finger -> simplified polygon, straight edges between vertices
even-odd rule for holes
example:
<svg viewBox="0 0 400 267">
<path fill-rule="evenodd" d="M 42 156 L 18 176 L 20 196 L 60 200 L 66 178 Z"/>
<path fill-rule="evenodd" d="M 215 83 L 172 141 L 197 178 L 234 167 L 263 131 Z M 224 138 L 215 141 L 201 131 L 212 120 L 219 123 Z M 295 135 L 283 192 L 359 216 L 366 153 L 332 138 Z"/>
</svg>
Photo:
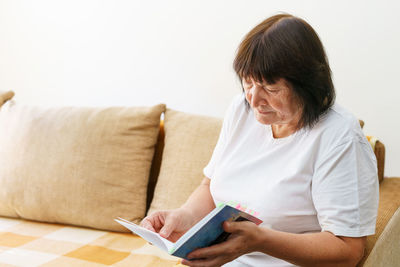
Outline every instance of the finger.
<svg viewBox="0 0 400 267">
<path fill-rule="evenodd" d="M 144 218 L 140 224 L 140 226 L 145 228 L 151 231 L 156 232 L 154 228 L 150 222 L 145 218 L 145 220 Z"/>
<path fill-rule="evenodd" d="M 187 265 L 193 267 L 202 267 L 209 266 L 211 267 L 216 266 L 220 266 L 230 261 L 227 258 L 223 257 L 217 257 L 213 258 L 209 258 L 203 259 L 191 260 L 189 261 L 184 259 L 182 260 L 182 264 Z"/>
<path fill-rule="evenodd" d="M 187 256 L 188 259 L 195 259 L 215 257 L 222 255 L 227 253 L 228 250 L 229 252 L 232 244 L 229 240 L 228 241 L 207 247 L 203 248 L 199 248 L 189 253 Z"/>
<path fill-rule="evenodd" d="M 224 231 L 228 232 L 229 233 L 233 233 L 237 231 L 238 229 L 238 227 L 232 222 L 226 221 L 223 223 L 223 227 Z"/>
<path fill-rule="evenodd" d="M 158 215 L 154 217 L 153 226 L 155 228 L 156 232 L 159 232 L 160 230 L 164 225 L 163 214 L 159 213 L 161 214 L 156 214 Z"/>
<path fill-rule="evenodd" d="M 158 233 L 161 227 L 162 229 L 163 223 L 162 217 L 165 215 L 162 212 L 158 211 L 157 211 L 144 218 L 141 223 L 141 227 L 142 226 L 150 230 Z"/>
<path fill-rule="evenodd" d="M 223 225 L 224 232 L 225 231 L 229 233 L 237 233 L 243 231 L 250 225 L 247 224 L 251 223 L 252 225 L 252 223 L 247 221 L 237 222 L 233 222 L 225 221 Z"/>
<path fill-rule="evenodd" d="M 160 235 L 165 238 L 168 238 L 175 229 L 176 227 L 176 218 L 173 216 L 167 216 L 165 220 L 165 224 L 163 226 L 160 231 Z"/>
</svg>

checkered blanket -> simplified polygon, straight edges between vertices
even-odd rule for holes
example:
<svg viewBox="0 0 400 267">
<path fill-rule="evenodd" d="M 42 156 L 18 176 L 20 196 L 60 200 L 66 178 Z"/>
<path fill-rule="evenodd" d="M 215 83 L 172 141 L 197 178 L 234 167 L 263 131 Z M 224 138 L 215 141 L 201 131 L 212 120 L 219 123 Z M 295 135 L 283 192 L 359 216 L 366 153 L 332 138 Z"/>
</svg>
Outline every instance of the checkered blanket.
<svg viewBox="0 0 400 267">
<path fill-rule="evenodd" d="M 31 267 L 40 266 L 55 266 L 59 267 L 68 266 L 82 266 L 89 267 L 112 266 L 129 266 L 148 267 L 181 266 L 179 258 L 174 257 L 151 245 L 141 238 L 132 234 L 126 233 L 117 233 L 63 225 L 37 222 L 0 217 L 0 266 L 27 266 Z"/>
</svg>

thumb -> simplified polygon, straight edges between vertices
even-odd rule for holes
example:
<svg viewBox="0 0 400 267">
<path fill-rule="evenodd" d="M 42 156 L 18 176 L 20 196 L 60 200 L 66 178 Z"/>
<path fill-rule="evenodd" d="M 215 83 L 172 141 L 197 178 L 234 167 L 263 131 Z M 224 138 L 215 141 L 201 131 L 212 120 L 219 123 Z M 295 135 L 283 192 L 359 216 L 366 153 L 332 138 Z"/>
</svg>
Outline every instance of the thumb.
<svg viewBox="0 0 400 267">
<path fill-rule="evenodd" d="M 159 232 L 162 237 L 167 238 L 168 238 L 175 229 L 175 223 L 173 219 L 171 217 L 173 216 L 168 216 L 165 221 L 165 223 L 163 227 L 161 228 L 160 232 Z"/>
<path fill-rule="evenodd" d="M 223 228 L 225 232 L 231 233 L 238 232 L 242 230 L 241 223 L 239 222 L 235 222 L 225 221 L 223 225 Z"/>
</svg>

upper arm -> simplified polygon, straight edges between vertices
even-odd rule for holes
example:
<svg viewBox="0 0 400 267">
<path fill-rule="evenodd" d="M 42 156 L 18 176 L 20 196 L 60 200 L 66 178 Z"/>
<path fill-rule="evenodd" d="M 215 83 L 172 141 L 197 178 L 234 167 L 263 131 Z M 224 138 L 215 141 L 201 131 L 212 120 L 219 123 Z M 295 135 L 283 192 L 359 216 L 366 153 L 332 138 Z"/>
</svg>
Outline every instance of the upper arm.
<svg viewBox="0 0 400 267">
<path fill-rule="evenodd" d="M 202 180 L 200 185 L 203 185 L 210 186 L 210 178 L 206 177 L 204 177 L 203 180 Z"/>
<path fill-rule="evenodd" d="M 345 243 L 349 253 L 350 253 L 349 257 L 351 258 L 355 266 L 360 260 L 361 260 L 364 254 L 366 243 L 366 236 L 360 237 L 351 237 L 337 236 Z"/>
<path fill-rule="evenodd" d="M 369 152 L 367 145 L 357 140 L 352 140 L 336 147 L 322 157 L 316 166 L 312 183 L 312 197 L 322 231 L 328 231 L 338 236 L 358 237 L 374 234 L 378 203 L 378 183 L 375 162 Z"/>
</svg>

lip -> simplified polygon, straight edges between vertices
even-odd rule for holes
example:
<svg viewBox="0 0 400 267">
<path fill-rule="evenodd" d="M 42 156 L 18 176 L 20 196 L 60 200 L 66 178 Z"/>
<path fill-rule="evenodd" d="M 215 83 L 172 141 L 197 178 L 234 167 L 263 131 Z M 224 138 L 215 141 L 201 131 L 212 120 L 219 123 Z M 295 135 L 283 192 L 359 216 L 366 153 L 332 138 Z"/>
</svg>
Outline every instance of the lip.
<svg viewBox="0 0 400 267">
<path fill-rule="evenodd" d="M 257 109 L 257 112 L 261 114 L 267 114 L 272 112 L 270 111 L 261 111 Z"/>
</svg>

